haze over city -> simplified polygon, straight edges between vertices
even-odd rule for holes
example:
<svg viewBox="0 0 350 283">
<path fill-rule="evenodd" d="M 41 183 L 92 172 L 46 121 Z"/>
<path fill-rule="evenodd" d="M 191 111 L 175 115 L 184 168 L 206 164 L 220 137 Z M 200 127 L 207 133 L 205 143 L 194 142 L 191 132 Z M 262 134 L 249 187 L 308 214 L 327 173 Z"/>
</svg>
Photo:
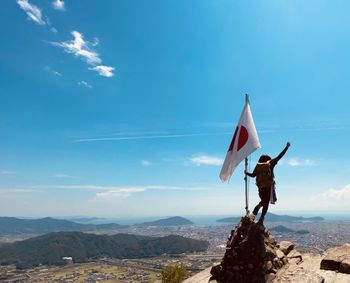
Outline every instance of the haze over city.
<svg viewBox="0 0 350 283">
<path fill-rule="evenodd" d="M 251 169 L 263 152 L 276 156 L 289 140 L 293 146 L 275 169 L 278 201 L 269 211 L 276 213 L 349 215 L 350 181 L 350 153 L 348 146 L 350 125 L 349 108 L 349 70 L 350 20 L 348 13 L 350 3 L 345 1 L 206 1 L 85 1 L 33 1 L 1 1 L 0 17 L 2 41 L 0 47 L 0 94 L 0 215 L 28 217 L 66 216 L 129 217 L 188 215 L 239 215 L 244 213 L 244 185 L 242 164 L 237 168 L 228 184 L 219 180 L 219 172 L 243 106 L 245 93 L 249 93 L 252 111 L 262 147 L 251 156 Z M 258 201 L 257 189 L 252 179 L 250 185 L 250 206 Z"/>
</svg>

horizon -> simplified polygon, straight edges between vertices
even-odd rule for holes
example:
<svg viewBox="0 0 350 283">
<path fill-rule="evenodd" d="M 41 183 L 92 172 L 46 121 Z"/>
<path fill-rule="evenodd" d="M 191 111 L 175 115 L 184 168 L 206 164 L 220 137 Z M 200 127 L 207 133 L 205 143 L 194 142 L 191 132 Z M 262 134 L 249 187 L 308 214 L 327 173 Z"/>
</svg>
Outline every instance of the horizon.
<svg viewBox="0 0 350 283">
<path fill-rule="evenodd" d="M 262 147 L 250 156 L 251 171 L 261 153 L 277 156 L 289 140 L 292 146 L 275 169 L 278 202 L 268 208 L 271 213 L 296 212 L 315 213 L 323 211 L 330 215 L 350 215 L 349 201 L 350 197 L 350 151 L 346 148 L 350 136 L 348 47 L 350 43 L 350 19 L 346 12 L 350 5 L 341 1 L 324 2 L 304 1 L 283 2 L 272 0 L 262 3 L 258 1 L 184 1 L 176 2 L 155 0 L 133 4 L 126 1 L 91 1 L 82 7 L 82 1 L 60 1 L 59 7 L 51 1 L 35 0 L 19 0 L 1 2 L 0 19 L 3 43 L 0 47 L 1 102 L 0 107 L 0 216 L 27 217 L 66 216 L 105 217 L 164 217 L 168 215 L 226 215 L 244 215 L 244 176 L 242 163 L 237 167 L 229 183 L 222 183 L 219 178 L 220 170 L 244 104 L 246 92 L 250 97 L 251 109 Z M 250 210 L 259 201 L 254 180 L 250 180 Z"/>
</svg>

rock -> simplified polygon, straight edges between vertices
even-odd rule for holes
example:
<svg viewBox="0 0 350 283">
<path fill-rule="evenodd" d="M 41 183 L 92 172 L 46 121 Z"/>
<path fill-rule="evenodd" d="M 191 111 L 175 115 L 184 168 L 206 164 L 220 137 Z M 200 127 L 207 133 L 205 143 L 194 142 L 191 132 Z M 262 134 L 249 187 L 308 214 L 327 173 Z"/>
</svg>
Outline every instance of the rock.
<svg viewBox="0 0 350 283">
<path fill-rule="evenodd" d="M 231 235 L 228 240 L 225 254 L 219 266 L 213 267 L 211 271 L 212 277 L 211 279 L 215 279 L 219 283 L 266 283 L 266 274 L 275 273 L 283 266 L 284 262 L 278 258 L 277 253 L 282 259 L 285 256 L 283 252 L 278 250 L 276 242 L 270 234 L 267 228 L 263 225 L 256 223 L 248 217 L 243 217 L 235 229 L 236 230 L 231 231 Z M 274 276 L 268 275 L 269 280 Z"/>
<path fill-rule="evenodd" d="M 297 264 L 303 260 L 301 253 L 297 252 L 299 251 L 293 250 L 291 251 L 290 251 L 286 257 L 286 258 L 289 262 L 293 262 L 293 263 Z"/>
<path fill-rule="evenodd" d="M 293 243 L 289 241 L 281 241 L 279 244 L 279 249 L 286 255 L 288 255 L 289 252 L 294 249 L 295 246 L 294 243 Z"/>
<path fill-rule="evenodd" d="M 279 249 L 277 249 L 276 254 L 279 259 L 281 259 L 286 255 Z"/>
<path fill-rule="evenodd" d="M 287 258 L 298 258 L 302 259 L 302 257 L 301 253 L 297 252 L 299 251 L 293 250 L 289 252 L 287 256 Z"/>
<path fill-rule="evenodd" d="M 350 244 L 345 244 L 341 246 L 328 249 L 325 253 L 325 255 L 321 262 L 320 267 L 321 269 L 337 271 L 345 273 L 349 273 L 349 266 L 348 268 L 350 261 Z M 341 265 L 344 261 L 344 263 L 341 269 Z"/>
<path fill-rule="evenodd" d="M 350 258 L 344 258 L 346 259 L 342 260 L 341 264 L 340 262 L 339 272 L 344 273 L 350 274 Z"/>
<path fill-rule="evenodd" d="M 267 271 L 271 270 L 273 266 L 273 265 L 271 261 L 267 261 L 264 265 L 264 270 Z"/>
<path fill-rule="evenodd" d="M 276 275 L 272 273 L 268 274 L 266 274 L 265 277 L 265 281 L 268 283 L 273 281 L 276 277 Z"/>
<path fill-rule="evenodd" d="M 293 274 L 290 278 L 292 280 L 288 281 L 274 281 L 274 283 L 281 282 L 288 282 L 307 283 L 324 283 L 325 281 L 323 277 L 314 272 L 308 271 L 310 272 L 304 273 L 306 272 L 301 272 Z"/>
</svg>

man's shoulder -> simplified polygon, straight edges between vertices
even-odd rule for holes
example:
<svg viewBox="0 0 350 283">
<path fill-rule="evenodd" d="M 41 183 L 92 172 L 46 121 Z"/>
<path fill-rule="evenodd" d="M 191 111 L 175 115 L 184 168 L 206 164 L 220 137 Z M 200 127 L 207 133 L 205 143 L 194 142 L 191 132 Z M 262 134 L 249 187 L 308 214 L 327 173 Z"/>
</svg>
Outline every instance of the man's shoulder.
<svg viewBox="0 0 350 283">
<path fill-rule="evenodd" d="M 270 165 L 270 166 L 274 166 L 277 165 L 278 161 L 275 157 L 274 159 L 272 159 L 269 161 Z"/>
</svg>

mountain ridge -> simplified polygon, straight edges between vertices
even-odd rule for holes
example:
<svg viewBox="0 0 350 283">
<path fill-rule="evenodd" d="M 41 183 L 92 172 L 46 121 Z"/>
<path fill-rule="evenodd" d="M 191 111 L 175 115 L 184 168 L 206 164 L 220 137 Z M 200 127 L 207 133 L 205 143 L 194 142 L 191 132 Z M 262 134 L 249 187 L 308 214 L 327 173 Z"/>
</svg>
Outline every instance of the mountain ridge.
<svg viewBox="0 0 350 283">
<path fill-rule="evenodd" d="M 265 221 L 268 222 L 297 222 L 314 221 L 314 222 L 318 221 L 322 221 L 326 220 L 324 218 L 319 216 L 313 217 L 294 216 L 286 215 L 280 215 L 268 212 L 265 217 Z M 216 220 L 216 222 L 223 223 L 235 223 L 240 221 L 241 217 L 226 217 L 228 218 L 223 218 Z M 257 218 L 259 218 L 261 214 L 258 214 Z"/>
<path fill-rule="evenodd" d="M 170 254 L 179 254 L 187 252 L 194 252 L 206 250 L 209 244 L 208 242 L 172 235 L 161 237 L 154 237 L 126 234 L 104 235 L 99 235 L 80 232 L 54 232 L 48 234 L 9 244 L 6 244 L 0 247 L 0 265 L 16 264 L 19 269 L 27 268 L 37 266 L 41 264 L 48 265 L 62 265 L 66 262 L 61 258 L 66 256 L 73 257 L 74 262 L 88 262 L 103 257 L 108 257 L 121 259 L 126 258 L 141 258 L 158 256 L 165 253 Z"/>
</svg>

